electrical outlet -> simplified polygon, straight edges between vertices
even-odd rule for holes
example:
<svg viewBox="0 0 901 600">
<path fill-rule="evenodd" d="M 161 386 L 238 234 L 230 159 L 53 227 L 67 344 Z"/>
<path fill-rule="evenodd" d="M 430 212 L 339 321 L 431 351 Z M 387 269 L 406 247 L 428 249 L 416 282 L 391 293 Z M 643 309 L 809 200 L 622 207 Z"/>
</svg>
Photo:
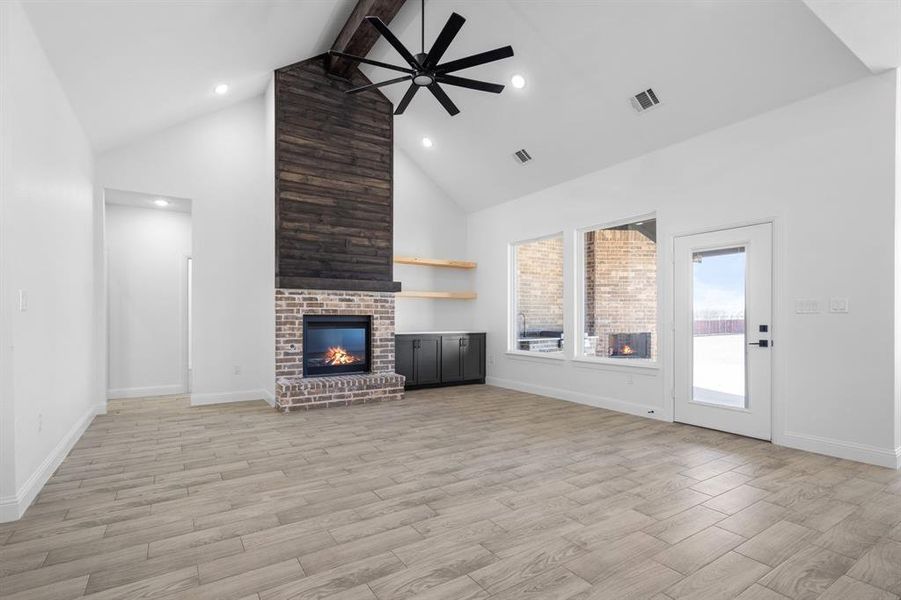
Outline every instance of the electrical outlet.
<svg viewBox="0 0 901 600">
<path fill-rule="evenodd" d="M 21 312 L 26 312 L 28 307 L 28 303 L 27 294 L 26 290 L 20 289 L 18 291 L 18 310 Z"/>
<path fill-rule="evenodd" d="M 634 384 L 634 377 L 631 375 L 627 375 L 626 378 L 626 383 L 632 385 L 630 384 Z"/>
<path fill-rule="evenodd" d="M 235 365 L 234 368 L 234 374 L 236 375 L 240 375 L 241 373 L 241 366 L 239 365 Z"/>
<path fill-rule="evenodd" d="M 493 366 L 495 361 L 494 353 L 489 353 L 487 359 L 487 363 L 489 366 Z"/>
<path fill-rule="evenodd" d="M 38 432 L 42 431 L 43 422 L 43 418 L 42 414 L 38 414 L 38 420 L 37 418 L 38 426 Z"/>
</svg>

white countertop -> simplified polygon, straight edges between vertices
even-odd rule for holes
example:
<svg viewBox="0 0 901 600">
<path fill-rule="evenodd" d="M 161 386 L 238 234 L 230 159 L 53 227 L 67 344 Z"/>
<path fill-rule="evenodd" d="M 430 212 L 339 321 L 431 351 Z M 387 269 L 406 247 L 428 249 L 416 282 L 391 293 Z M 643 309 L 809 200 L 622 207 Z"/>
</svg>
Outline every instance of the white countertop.
<svg viewBox="0 0 901 600">
<path fill-rule="evenodd" d="M 414 331 L 410 332 L 404 331 L 406 332 L 395 332 L 395 335 L 440 335 L 463 334 L 485 334 L 485 331 Z"/>
</svg>

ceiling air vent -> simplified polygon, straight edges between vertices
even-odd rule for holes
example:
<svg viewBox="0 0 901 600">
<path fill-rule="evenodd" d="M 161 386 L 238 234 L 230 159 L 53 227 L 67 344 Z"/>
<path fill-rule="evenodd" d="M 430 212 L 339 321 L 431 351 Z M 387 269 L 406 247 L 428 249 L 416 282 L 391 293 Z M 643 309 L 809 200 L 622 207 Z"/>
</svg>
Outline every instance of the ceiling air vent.
<svg viewBox="0 0 901 600">
<path fill-rule="evenodd" d="M 524 149 L 520 149 L 513 154 L 515 158 L 519 164 L 524 164 L 532 160 L 531 155 Z"/>
<path fill-rule="evenodd" d="M 659 100 L 653 89 L 649 88 L 646 90 L 638 93 L 631 97 L 630 100 L 633 107 L 637 112 L 642 113 L 655 107 L 660 104 Z"/>
</svg>

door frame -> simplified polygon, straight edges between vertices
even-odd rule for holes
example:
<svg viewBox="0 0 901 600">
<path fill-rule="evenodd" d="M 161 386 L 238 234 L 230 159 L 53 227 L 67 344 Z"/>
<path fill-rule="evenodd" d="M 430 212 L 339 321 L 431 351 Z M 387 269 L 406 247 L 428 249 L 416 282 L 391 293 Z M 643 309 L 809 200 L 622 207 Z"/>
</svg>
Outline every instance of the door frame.
<svg viewBox="0 0 901 600">
<path fill-rule="evenodd" d="M 676 342 L 675 338 L 676 310 L 676 252 L 675 245 L 678 238 L 752 226 L 770 224 L 772 233 L 772 287 L 771 296 L 772 310 L 771 327 L 773 332 L 772 339 L 779 342 L 782 338 L 782 302 L 783 274 L 782 270 L 783 226 L 781 219 L 773 216 L 758 219 L 720 224 L 672 232 L 668 237 L 668 250 L 670 254 L 668 261 L 669 281 L 666 287 L 669 304 L 667 331 L 668 335 L 667 348 L 670 354 L 668 362 L 671 368 L 665 379 L 665 387 L 668 391 L 669 399 L 665 405 L 669 408 L 668 421 L 675 422 Z M 782 343 L 769 348 L 772 354 L 770 390 L 771 404 L 770 430 L 771 434 L 770 444 L 784 445 L 785 415 L 780 390 L 784 389 L 783 378 Z"/>
</svg>

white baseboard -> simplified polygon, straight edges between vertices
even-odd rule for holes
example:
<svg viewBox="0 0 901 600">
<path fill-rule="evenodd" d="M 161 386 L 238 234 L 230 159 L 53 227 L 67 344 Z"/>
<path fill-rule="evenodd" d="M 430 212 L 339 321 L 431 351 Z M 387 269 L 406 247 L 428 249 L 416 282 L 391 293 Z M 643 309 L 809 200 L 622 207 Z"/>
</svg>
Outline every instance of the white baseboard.
<svg viewBox="0 0 901 600">
<path fill-rule="evenodd" d="M 170 395 L 185 394 L 187 391 L 184 385 L 180 384 L 156 386 L 129 388 L 109 389 L 107 393 L 107 398 L 111 400 L 114 399 L 128 399 Z"/>
<path fill-rule="evenodd" d="M 45 484 L 65 458 L 96 416 L 105 412 L 105 404 L 98 404 L 87 411 L 73 426 L 48 455 L 17 492 L 15 496 L 0 497 L 0 523 L 18 520 L 32 503 Z"/>
<path fill-rule="evenodd" d="M 601 396 L 569 391 L 512 380 L 490 377 L 486 377 L 487 384 L 523 392 L 535 394 L 572 402 L 663 421 L 671 421 L 663 413 L 662 408 L 649 405 L 626 402 Z"/>
<path fill-rule="evenodd" d="M 274 397 L 266 390 L 259 389 L 257 390 L 235 391 L 229 392 L 195 393 L 191 393 L 191 405 L 194 406 L 261 400 L 265 401 L 272 406 L 274 406 Z"/>
<path fill-rule="evenodd" d="M 268 390 L 262 390 L 263 398 L 271 407 L 275 407 L 276 401 L 274 394 Z"/>
<path fill-rule="evenodd" d="M 784 446 L 834 457 L 856 461 L 894 469 L 901 469 L 901 448 L 889 449 L 792 432 L 788 432 L 779 438 L 778 444 Z M 573 402 L 644 417 L 670 422 L 662 409 L 648 405 L 625 402 L 615 399 L 504 379 L 488 377 L 486 383 L 496 386 Z"/>
<path fill-rule="evenodd" d="M 889 449 L 795 432 L 784 432 L 779 441 L 780 445 L 819 454 L 896 469 L 901 468 L 901 448 Z"/>
</svg>

